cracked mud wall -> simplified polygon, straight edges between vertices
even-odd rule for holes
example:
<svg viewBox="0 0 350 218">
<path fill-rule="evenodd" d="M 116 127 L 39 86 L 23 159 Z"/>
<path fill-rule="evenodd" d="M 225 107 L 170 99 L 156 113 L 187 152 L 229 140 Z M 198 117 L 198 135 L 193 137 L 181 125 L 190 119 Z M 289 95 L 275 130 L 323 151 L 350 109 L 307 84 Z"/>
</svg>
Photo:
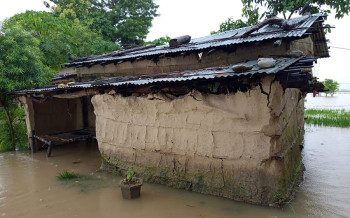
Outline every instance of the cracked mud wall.
<svg viewBox="0 0 350 218">
<path fill-rule="evenodd" d="M 282 188 L 282 184 L 291 182 L 283 180 L 282 172 L 285 168 L 286 161 L 276 156 L 284 154 L 288 157 L 292 138 L 299 137 L 299 123 L 301 114 L 298 108 L 302 102 L 297 90 L 288 90 L 284 92 L 273 76 L 267 76 L 261 82 L 261 86 L 257 85 L 247 92 L 241 92 L 217 95 L 200 93 L 196 91 L 181 97 L 176 97 L 159 94 L 149 95 L 145 97 L 123 97 L 117 94 L 113 95 L 106 94 L 96 95 L 92 98 L 96 116 L 96 134 L 100 150 L 107 163 L 116 167 L 115 170 L 120 171 L 131 167 L 146 180 L 189 190 L 265 205 L 273 202 L 273 194 Z"/>
<path fill-rule="evenodd" d="M 269 127 L 266 127 L 266 134 L 271 136 L 271 158 L 263 164 L 271 165 L 275 165 L 277 170 L 276 173 L 277 180 L 275 180 L 275 185 L 276 189 L 272 198 L 275 203 L 279 203 L 280 201 L 287 200 L 294 193 L 294 187 L 298 184 L 303 171 L 301 152 L 303 142 L 304 130 L 304 101 L 305 95 L 298 89 L 286 89 L 285 92 L 281 92 L 281 87 L 277 82 L 271 84 L 271 91 L 270 100 L 271 98 L 270 110 L 271 118 Z M 277 197 L 278 192 L 280 196 Z"/>
</svg>

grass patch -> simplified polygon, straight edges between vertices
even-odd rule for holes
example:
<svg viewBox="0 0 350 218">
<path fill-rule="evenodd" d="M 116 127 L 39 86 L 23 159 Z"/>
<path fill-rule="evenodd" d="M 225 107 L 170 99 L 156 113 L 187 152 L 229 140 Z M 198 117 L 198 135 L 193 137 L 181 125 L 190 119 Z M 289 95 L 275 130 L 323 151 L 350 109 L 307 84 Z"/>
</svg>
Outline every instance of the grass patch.
<svg viewBox="0 0 350 218">
<path fill-rule="evenodd" d="M 77 179 L 83 177 L 80 174 L 72 172 L 65 171 L 61 173 L 58 173 L 60 174 L 56 177 L 60 180 L 70 180 Z"/>
<path fill-rule="evenodd" d="M 309 124 L 339 127 L 350 127 L 350 111 L 347 111 L 343 109 L 341 110 L 318 109 L 309 109 L 305 111 L 305 113 L 306 123 Z"/>
<path fill-rule="evenodd" d="M 57 178 L 60 182 L 58 182 L 66 188 L 70 188 L 73 190 L 86 193 L 102 188 L 110 187 L 110 183 L 108 183 L 99 175 L 97 176 L 89 175 L 74 173 L 76 172 L 63 171 L 56 176 Z"/>
</svg>

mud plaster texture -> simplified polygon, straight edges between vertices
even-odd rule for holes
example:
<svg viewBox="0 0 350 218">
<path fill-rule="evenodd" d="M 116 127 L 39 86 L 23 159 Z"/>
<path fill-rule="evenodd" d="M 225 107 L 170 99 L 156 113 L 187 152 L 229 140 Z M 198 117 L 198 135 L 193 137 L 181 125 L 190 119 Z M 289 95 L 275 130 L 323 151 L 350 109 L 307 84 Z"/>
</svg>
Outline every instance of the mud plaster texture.
<svg viewBox="0 0 350 218">
<path fill-rule="evenodd" d="M 194 191 L 262 205 L 267 205 L 288 197 L 300 162 L 300 145 L 303 133 L 303 113 L 304 109 L 302 93 L 296 89 L 288 89 L 284 91 L 278 81 L 274 81 L 274 76 L 266 76 L 261 81 L 260 85 L 253 86 L 249 91 L 218 95 L 201 93 L 197 91 L 193 91 L 188 95 L 176 97 L 159 94 L 154 94 L 142 97 L 123 97 L 117 94 L 111 95 L 107 94 L 95 95 L 92 99 L 96 117 L 96 131 L 99 148 L 106 165 L 113 166 L 118 173 L 131 167 L 145 180 Z"/>
<path fill-rule="evenodd" d="M 273 57 L 284 56 L 290 52 L 295 50 L 299 50 L 303 52 L 305 56 L 314 56 L 313 42 L 310 36 L 305 38 L 297 40 L 290 41 L 283 40 L 282 45 L 278 47 L 274 47 L 273 44 L 276 40 L 269 40 L 265 42 L 257 43 L 249 45 L 241 45 L 230 50 L 218 48 L 216 51 L 211 54 L 207 54 L 207 52 L 201 52 L 190 54 L 184 56 L 178 55 L 174 57 L 166 57 L 156 61 L 151 60 L 133 61 L 127 60 L 122 63 L 112 63 L 104 65 L 97 64 L 89 67 L 70 67 L 62 69 L 61 74 L 77 73 L 79 78 L 85 81 L 100 77 L 105 78 L 105 77 L 118 76 L 143 75 L 163 73 L 177 71 L 181 71 L 191 69 L 201 69 L 209 67 L 214 67 L 224 65 L 236 64 L 246 60 L 255 60 L 261 57 Z M 202 54 L 201 59 L 198 58 L 198 53 Z"/>
</svg>

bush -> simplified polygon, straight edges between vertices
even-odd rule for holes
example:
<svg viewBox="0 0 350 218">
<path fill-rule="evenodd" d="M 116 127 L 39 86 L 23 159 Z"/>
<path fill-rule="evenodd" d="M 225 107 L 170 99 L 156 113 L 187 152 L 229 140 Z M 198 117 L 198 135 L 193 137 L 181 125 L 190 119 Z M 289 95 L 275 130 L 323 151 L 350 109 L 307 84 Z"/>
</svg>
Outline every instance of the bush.
<svg viewBox="0 0 350 218">
<path fill-rule="evenodd" d="M 15 136 L 16 148 L 21 149 L 19 150 L 27 149 L 28 142 L 26 132 L 27 131 L 25 122 L 24 111 L 23 106 L 17 104 L 10 108 L 10 113 L 13 118 L 14 118 L 12 122 L 13 126 L 16 131 L 14 132 Z M 11 138 L 9 130 L 9 128 L 3 108 L 0 108 L 0 152 L 12 150 L 11 145 Z"/>
</svg>

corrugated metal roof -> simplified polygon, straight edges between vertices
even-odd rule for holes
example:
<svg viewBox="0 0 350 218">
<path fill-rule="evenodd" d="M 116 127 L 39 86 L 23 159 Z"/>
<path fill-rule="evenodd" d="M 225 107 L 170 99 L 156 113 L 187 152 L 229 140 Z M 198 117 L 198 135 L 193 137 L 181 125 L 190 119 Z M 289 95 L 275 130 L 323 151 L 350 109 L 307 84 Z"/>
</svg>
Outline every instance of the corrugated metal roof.
<svg viewBox="0 0 350 218">
<path fill-rule="evenodd" d="M 287 68 L 300 60 L 304 57 L 295 58 L 289 57 L 290 58 L 281 57 L 276 59 L 276 64 L 274 67 L 265 69 L 260 69 L 257 64 L 257 60 L 248 61 L 233 65 L 224 66 L 220 67 L 215 67 L 198 70 L 189 70 L 185 71 L 151 75 L 137 76 L 114 77 L 106 79 L 102 79 L 89 82 L 82 83 L 59 87 L 58 86 L 52 87 L 53 86 L 35 89 L 27 90 L 15 91 L 11 93 L 13 94 L 21 95 L 22 94 L 41 93 L 61 90 L 78 89 L 87 89 L 97 87 L 115 87 L 127 85 L 129 86 L 132 85 L 137 86 L 158 83 L 170 83 L 187 81 L 194 80 L 210 80 L 217 79 L 238 77 L 245 76 L 249 76 L 257 74 L 275 74 L 286 69 Z M 246 72 L 236 72 L 232 70 L 232 67 L 236 65 L 242 65 L 240 64 L 253 66 L 253 68 Z"/>
<path fill-rule="evenodd" d="M 63 74 L 52 77 L 52 80 L 57 80 L 69 78 L 73 77 L 77 77 L 77 74 L 75 73 L 73 74 Z"/>
<path fill-rule="evenodd" d="M 79 59 L 70 63 L 65 64 L 66 67 L 72 66 L 76 66 L 102 63 L 115 62 L 127 59 L 174 53 L 182 53 L 182 52 L 198 50 L 198 51 L 208 49 L 230 45 L 255 42 L 271 39 L 289 38 L 302 37 L 314 23 L 318 19 L 324 15 L 320 14 L 315 14 L 294 18 L 288 21 L 290 23 L 294 23 L 296 24 L 292 29 L 287 31 L 282 29 L 282 27 L 275 25 L 267 25 L 252 33 L 247 37 L 239 37 L 252 27 L 247 27 L 238 29 L 215 34 L 191 40 L 190 43 L 181 46 L 177 48 L 171 48 L 167 45 L 158 46 L 136 51 L 132 51 L 128 52 L 128 50 L 119 51 L 99 56 L 88 57 Z"/>
</svg>

